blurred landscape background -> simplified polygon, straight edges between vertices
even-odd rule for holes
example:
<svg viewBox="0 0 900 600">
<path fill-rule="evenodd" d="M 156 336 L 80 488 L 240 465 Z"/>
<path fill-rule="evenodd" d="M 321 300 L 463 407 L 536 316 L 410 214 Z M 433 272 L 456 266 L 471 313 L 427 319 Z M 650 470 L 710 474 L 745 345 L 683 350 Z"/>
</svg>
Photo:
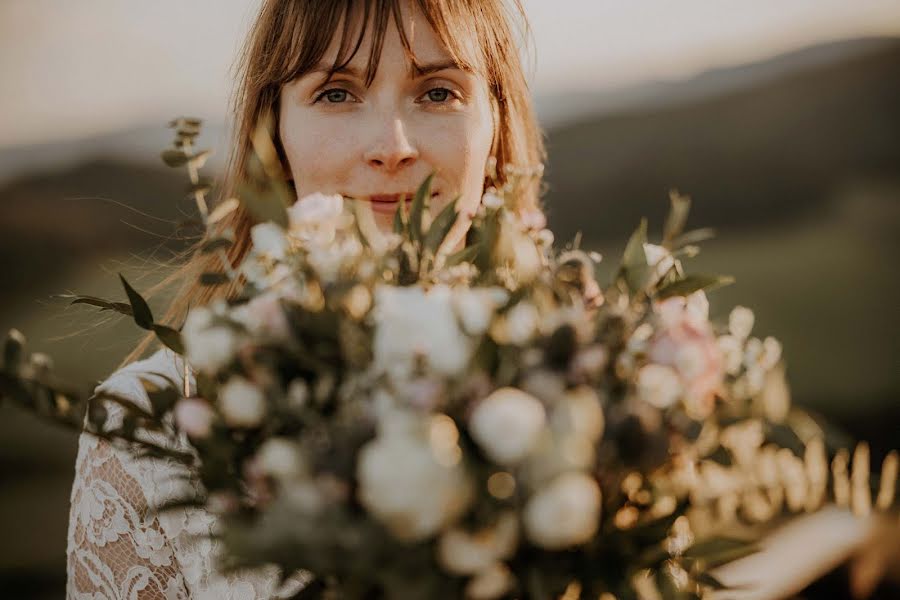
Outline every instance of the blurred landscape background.
<svg viewBox="0 0 900 600">
<path fill-rule="evenodd" d="M 541 64 L 542 48 L 553 45 L 546 8 L 528 2 L 538 58 L 533 86 L 548 145 L 546 210 L 559 243 L 581 233 L 583 245 L 604 254 L 604 274 L 612 273 L 627 237 L 643 215 L 658 238 L 672 188 L 693 197 L 690 227 L 715 227 L 717 238 L 704 244 L 691 269 L 734 275 L 737 283 L 711 293 L 712 314 L 723 319 L 738 302 L 755 309 L 757 335 L 774 335 L 782 340 L 795 401 L 828 417 L 852 435 L 873 440 L 875 459 L 900 443 L 900 332 L 898 328 L 900 221 L 900 10 L 884 12 L 885 3 L 872 2 L 871 29 L 845 19 L 849 30 L 823 28 L 815 37 L 782 25 L 778 44 L 741 29 L 730 52 L 688 28 L 680 45 L 696 58 L 665 73 L 651 69 L 652 57 L 637 57 L 626 78 L 606 77 L 602 61 L 628 55 L 586 45 L 573 50 L 581 61 L 568 89 L 561 89 L 554 64 Z M 124 272 L 136 287 L 146 288 L 165 273 L 164 263 L 183 246 L 173 235 L 175 223 L 191 215 L 182 172 L 166 169 L 156 156 L 170 142 L 165 120 L 187 111 L 208 121 L 199 142 L 217 152 L 209 174 L 220 171 L 227 137 L 224 87 L 195 105 L 199 90 L 189 89 L 181 111 L 178 96 L 135 115 L 116 116 L 111 125 L 101 113 L 85 113 L 82 124 L 39 130 L 18 118 L 0 128 L 0 329 L 20 328 L 33 348 L 50 353 L 61 375 L 87 389 L 113 371 L 141 336 L 133 325 L 65 302 L 53 295 L 74 292 L 120 299 L 116 272 Z M 5 405 L 0 410 L 0 590 L 16 590 L 14 597 L 57 598 L 64 596 L 66 520 L 78 438 Z M 214 29 L 233 53 L 218 61 L 217 80 L 228 81 L 227 67 L 252 9 L 230 1 L 232 20 Z M 0 33 L 51 5 L 42 2 L 0 4 Z M 28 83 L 8 59 L 0 59 L 0 80 Z M 25 111 L 15 86 L 4 86 L 1 101 Z M 28 118 L 53 120 L 53 106 L 40 104 Z M 68 93 L 62 88 L 52 98 L 63 112 Z M 593 50 L 599 58 L 595 71 L 582 65 Z M 614 19 L 595 24 L 599 32 L 618 28 Z M 107 79 L 108 86 L 129 88 L 128 80 Z M 96 11 L 114 10 L 100 1 L 87 3 Z M 161 72 L 177 75 L 182 67 L 175 62 Z M 161 313 L 165 297 L 150 302 Z M 795 10 L 794 20 L 814 14 Z M 572 2 L 574 18 L 581 2 Z M 709 18 L 696 10 L 693 19 Z"/>
</svg>

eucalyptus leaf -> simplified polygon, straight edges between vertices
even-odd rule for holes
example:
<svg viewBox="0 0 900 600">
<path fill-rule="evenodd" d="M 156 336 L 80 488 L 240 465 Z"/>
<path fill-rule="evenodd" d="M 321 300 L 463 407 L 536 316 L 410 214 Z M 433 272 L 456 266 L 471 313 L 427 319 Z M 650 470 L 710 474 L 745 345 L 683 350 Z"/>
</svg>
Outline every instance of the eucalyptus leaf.
<svg viewBox="0 0 900 600">
<path fill-rule="evenodd" d="M 115 302 L 92 296 L 72 295 L 58 295 L 59 298 L 67 299 L 72 298 L 70 305 L 81 304 L 86 304 L 98 307 L 102 310 L 111 310 L 130 317 L 134 315 L 130 304 L 119 302 Z"/>
<path fill-rule="evenodd" d="M 245 184 L 240 188 L 239 199 L 256 222 L 272 222 L 286 229 L 289 222 L 285 203 L 276 195 L 267 190 L 259 190 Z"/>
<path fill-rule="evenodd" d="M 120 279 L 128 297 L 132 310 L 135 323 L 140 327 L 144 329 L 150 330 L 154 323 L 153 316 L 149 306 L 142 296 L 133 288 L 121 274 L 119 274 Z"/>
<path fill-rule="evenodd" d="M 470 262 L 481 252 L 481 244 L 474 244 L 464 248 L 448 257 L 445 262 L 445 266 L 453 266 L 465 262 Z"/>
<path fill-rule="evenodd" d="M 664 227 L 663 245 L 667 247 L 671 247 L 671 243 L 675 238 L 681 234 L 686 224 L 691 205 L 690 197 L 683 195 L 674 190 L 669 193 L 671 206 Z"/>
<path fill-rule="evenodd" d="M 652 271 L 648 263 L 644 246 L 647 242 L 647 219 L 642 219 L 640 224 L 630 237 L 625 249 L 622 261 L 621 272 L 628 286 L 632 293 L 643 291 L 649 280 Z"/>
<path fill-rule="evenodd" d="M 228 236 L 222 236 L 213 238 L 204 242 L 199 249 L 200 253 L 204 254 L 213 253 L 221 249 L 227 249 L 233 245 L 233 239 Z"/>
<path fill-rule="evenodd" d="M 680 234 L 671 244 L 672 249 L 678 249 L 688 245 L 693 245 L 715 237 L 715 230 L 712 228 L 700 228 Z"/>
<path fill-rule="evenodd" d="M 428 210 L 431 193 L 431 186 L 435 173 L 431 173 L 422 183 L 417 190 L 410 208 L 409 223 L 409 228 L 410 238 L 417 242 L 421 242 L 424 236 L 423 231 L 423 215 Z"/>
<path fill-rule="evenodd" d="M 686 296 L 700 290 L 708 290 L 730 284 L 734 282 L 734 278 L 730 276 L 720 276 L 714 275 L 692 274 L 668 284 L 658 290 L 657 295 L 658 299 L 664 299 L 675 296 Z"/>
<path fill-rule="evenodd" d="M 206 221 L 210 224 L 214 224 L 217 223 L 236 210 L 240 206 L 240 201 L 236 198 L 230 198 L 217 205 L 209 215 Z"/>
<path fill-rule="evenodd" d="M 742 539 L 720 536 L 696 542 L 684 552 L 682 556 L 689 559 L 701 559 L 706 560 L 714 558 L 718 556 L 745 551 L 749 554 L 758 551 L 754 542 Z"/>
<path fill-rule="evenodd" d="M 166 165 L 173 168 L 183 166 L 188 163 L 189 157 L 184 151 L 176 149 L 169 149 L 161 152 L 161 158 Z"/>
<path fill-rule="evenodd" d="M 202 286 L 216 286 L 226 284 L 231 281 L 228 275 L 222 272 L 206 272 L 201 274 L 199 280 Z"/>
<path fill-rule="evenodd" d="M 198 193 L 208 193 L 212 189 L 213 181 L 203 178 L 195 184 L 191 184 L 186 187 L 186 191 L 188 195 L 192 195 Z"/>
<path fill-rule="evenodd" d="M 189 156 L 188 159 L 192 166 L 198 169 L 203 167 L 208 159 L 212 153 L 210 150 L 204 150 Z"/>
<path fill-rule="evenodd" d="M 167 347 L 179 355 L 184 355 L 184 345 L 180 333 L 174 329 L 164 325 L 154 324 L 153 329 L 158 339 Z"/>
<path fill-rule="evenodd" d="M 434 220 L 425 235 L 424 244 L 424 249 L 432 254 L 436 254 L 441 245 L 457 220 L 458 212 L 456 208 L 459 198 L 459 196 L 443 208 Z"/>
<path fill-rule="evenodd" d="M 692 575 L 692 577 L 696 582 L 715 590 L 723 590 L 734 589 L 722 583 L 722 582 L 712 575 L 706 572 L 700 572 Z"/>
<path fill-rule="evenodd" d="M 4 356 L 3 369 L 7 372 L 15 373 L 19 369 L 24 359 L 25 336 L 16 329 L 11 329 L 7 334 L 4 344 Z"/>
</svg>

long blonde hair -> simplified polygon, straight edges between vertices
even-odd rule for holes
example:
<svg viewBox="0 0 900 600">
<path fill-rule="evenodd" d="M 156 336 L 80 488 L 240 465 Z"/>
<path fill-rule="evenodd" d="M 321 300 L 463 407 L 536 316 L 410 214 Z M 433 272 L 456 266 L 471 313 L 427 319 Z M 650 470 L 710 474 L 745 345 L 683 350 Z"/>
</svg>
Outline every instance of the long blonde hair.
<svg viewBox="0 0 900 600">
<path fill-rule="evenodd" d="M 265 0 L 239 57 L 237 84 L 232 102 L 234 137 L 221 191 L 221 199 L 230 197 L 246 177 L 246 161 L 252 149 L 251 136 L 261 119 L 269 113 L 277 117 L 281 86 L 306 73 L 318 64 L 336 34 L 341 36 L 335 69 L 347 64 L 357 52 L 368 27 L 373 27 L 373 41 L 366 72 L 367 84 L 374 80 L 385 33 L 392 19 L 396 25 L 405 49 L 411 55 L 410 45 L 401 22 L 400 0 Z M 514 35 L 513 16 L 521 18 L 523 40 L 528 38 L 529 28 L 520 0 L 405 0 L 421 12 L 459 66 L 479 71 L 488 82 L 497 123 L 492 153 L 498 164 L 533 166 L 544 162 L 546 152 L 520 60 L 520 47 Z M 216 299 L 235 296 L 238 285 L 204 286 L 197 281 L 201 273 L 222 270 L 219 257 L 187 250 L 182 266 L 145 293 L 149 296 L 180 283 L 162 322 L 178 327 L 190 307 L 204 305 Z M 226 253 L 232 266 L 240 264 L 250 245 L 250 230 L 254 223 L 244 208 L 237 209 L 216 226 L 233 230 L 235 242 Z M 539 210 L 540 178 L 519 197 L 519 210 Z M 123 365 L 143 355 L 155 339 L 151 333 L 123 360 Z M 354 40 L 350 27 L 354 15 L 362 15 L 362 25 Z M 501 167 L 490 185 L 504 185 L 506 175 Z M 276 134 L 276 147 L 282 153 Z"/>
</svg>

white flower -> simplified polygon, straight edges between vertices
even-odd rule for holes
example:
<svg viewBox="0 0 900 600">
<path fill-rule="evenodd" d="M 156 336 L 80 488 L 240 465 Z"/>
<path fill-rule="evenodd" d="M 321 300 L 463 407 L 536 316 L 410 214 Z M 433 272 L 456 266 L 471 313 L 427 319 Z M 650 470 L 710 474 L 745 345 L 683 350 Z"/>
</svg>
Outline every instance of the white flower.
<svg viewBox="0 0 900 600">
<path fill-rule="evenodd" d="M 502 465 L 512 465 L 520 461 L 531 452 L 547 422 L 544 407 L 538 399 L 520 390 L 508 386 L 496 390 L 478 403 L 472 413 L 469 426 L 472 437 L 490 459 Z"/>
<path fill-rule="evenodd" d="M 743 359 L 743 342 L 733 335 L 723 335 L 717 338 L 717 344 L 722 354 L 726 373 L 732 375 L 736 375 L 740 371 Z"/>
<path fill-rule="evenodd" d="M 191 310 L 187 317 L 182 330 L 182 337 L 184 341 L 186 359 L 192 367 L 205 372 L 213 372 L 224 367 L 233 359 L 238 346 L 238 338 L 233 329 L 225 325 L 213 325 L 214 315 L 208 307 L 198 307 Z"/>
<path fill-rule="evenodd" d="M 340 216 L 343 210 L 343 198 L 339 195 L 328 195 L 316 192 L 300 198 L 293 206 L 288 209 L 288 215 L 291 229 L 300 228 L 307 226 L 320 224 L 334 219 Z"/>
<path fill-rule="evenodd" d="M 219 391 L 218 402 L 220 410 L 226 423 L 232 427 L 243 427 L 250 428 L 258 426 L 262 421 L 266 411 L 265 399 L 261 390 L 255 385 L 241 376 L 232 376 Z"/>
<path fill-rule="evenodd" d="M 504 563 L 496 562 L 472 578 L 466 586 L 464 593 L 466 598 L 470 600 L 493 600 L 501 597 L 511 589 L 514 583 L 514 578 L 508 567 Z"/>
<path fill-rule="evenodd" d="M 472 575 L 485 570 L 499 560 L 504 560 L 512 556 L 518 546 L 518 519 L 512 511 L 503 512 L 494 525 L 473 533 L 460 528 L 449 529 L 439 539 L 437 549 L 438 559 L 442 567 L 452 574 L 463 575 Z"/>
<path fill-rule="evenodd" d="M 382 285 L 376 288 L 373 315 L 376 324 L 373 345 L 375 371 L 386 373 L 398 379 L 405 379 L 411 376 L 417 356 L 424 358 L 427 366 L 439 374 L 449 376 L 457 374 L 467 366 L 473 349 L 471 340 L 461 330 L 452 306 L 452 294 L 448 286 L 438 285 L 426 291 L 417 286 L 403 287 Z"/>
<path fill-rule="evenodd" d="M 551 419 L 554 431 L 561 434 L 569 434 L 582 437 L 589 443 L 593 445 L 601 438 L 604 428 L 604 416 L 599 397 L 596 391 L 588 386 L 580 386 L 565 393 L 561 402 L 554 406 Z"/>
<path fill-rule="evenodd" d="M 789 386 L 783 369 L 777 368 L 766 373 L 760 396 L 760 400 L 762 404 L 765 415 L 773 422 L 783 422 L 786 418 L 790 410 L 791 394 Z"/>
<path fill-rule="evenodd" d="M 358 238 L 354 237 L 347 237 L 325 244 L 317 244 L 310 247 L 307 259 L 323 281 L 332 282 L 336 280 L 342 268 L 346 265 L 350 264 L 358 258 L 364 249 Z"/>
<path fill-rule="evenodd" d="M 742 341 L 748 338 L 753 327 L 755 318 L 751 309 L 737 305 L 731 312 L 729 316 L 729 330 L 737 339 Z"/>
<path fill-rule="evenodd" d="M 637 380 L 637 395 L 640 400 L 660 409 L 664 409 L 673 405 L 680 397 L 683 391 L 680 377 L 676 371 L 668 366 L 656 364 L 649 364 L 644 366 L 638 371 Z"/>
<path fill-rule="evenodd" d="M 574 432 L 567 432 L 546 430 L 541 433 L 539 441 L 534 450 L 521 465 L 522 470 L 520 476 L 523 482 L 532 489 L 537 489 L 564 473 L 585 471 L 593 466 L 596 458 L 596 445 L 585 435 Z"/>
<path fill-rule="evenodd" d="M 281 296 L 271 291 L 268 291 L 253 298 L 248 302 L 233 309 L 231 315 L 235 320 L 243 324 L 252 335 L 275 340 L 286 340 L 289 336 L 289 325 L 281 304 Z"/>
<path fill-rule="evenodd" d="M 541 253 L 533 238 L 520 230 L 521 224 L 513 216 L 509 216 L 500 223 L 500 233 L 496 248 L 497 259 L 501 265 L 508 265 L 518 285 L 526 285 L 535 279 L 540 273 L 543 268 L 543 261 Z"/>
<path fill-rule="evenodd" d="M 297 443 L 283 437 L 273 437 L 266 440 L 257 451 L 256 459 L 259 467 L 263 473 L 270 475 L 282 480 L 288 480 L 300 477 L 307 474 L 307 468 L 300 448 Z"/>
<path fill-rule="evenodd" d="M 664 277 L 667 272 L 679 264 L 678 262 L 668 250 L 662 246 L 646 243 L 643 246 L 648 265 L 653 269 L 653 276 L 650 284 L 654 284 Z"/>
<path fill-rule="evenodd" d="M 483 194 L 482 199 L 482 203 L 485 207 L 489 209 L 494 210 L 498 209 L 503 206 L 504 202 L 502 198 L 496 194 L 489 191 Z"/>
<path fill-rule="evenodd" d="M 763 347 L 762 354 L 760 358 L 760 363 L 763 368 L 768 370 L 774 368 L 781 359 L 782 353 L 782 344 L 775 338 L 768 336 L 763 342 Z"/>
<path fill-rule="evenodd" d="M 210 434 L 215 415 L 208 402 L 200 398 L 182 398 L 177 401 L 174 408 L 174 417 L 177 428 L 186 433 L 191 437 L 201 439 L 206 437 Z"/>
<path fill-rule="evenodd" d="M 414 431 L 405 433 L 401 430 L 393 430 L 390 435 L 380 434 L 361 449 L 357 465 L 358 493 L 360 503 L 401 541 L 418 541 L 430 537 L 457 519 L 470 505 L 473 495 L 472 483 L 460 461 L 451 466 L 437 461 L 427 437 Z"/>
<path fill-rule="evenodd" d="M 323 245 L 333 241 L 339 221 L 343 211 L 343 198 L 339 195 L 328 195 L 320 193 L 313 193 L 298 200 L 293 206 L 288 209 L 289 228 L 292 235 L 304 242 L 312 242 L 316 245 Z"/>
<path fill-rule="evenodd" d="M 536 545 L 549 550 L 559 550 L 585 543 L 596 534 L 599 524 L 601 505 L 601 493 L 597 482 L 591 477 L 583 473 L 569 472 L 559 476 L 531 497 L 525 508 L 524 523 L 527 536 Z"/>
<path fill-rule="evenodd" d="M 523 301 L 517 304 L 495 321 L 495 326 L 491 329 L 492 336 L 500 343 L 516 345 L 523 345 L 530 341 L 536 332 L 539 324 L 540 316 L 536 307 L 531 302 Z"/>
<path fill-rule="evenodd" d="M 466 286 L 462 286 L 453 289 L 453 306 L 464 330 L 470 335 L 481 335 L 486 331 L 498 307 L 504 304 L 509 298 L 509 293 L 502 288 L 497 287 L 485 288 L 473 288 Z"/>
<path fill-rule="evenodd" d="M 287 252 L 289 245 L 287 238 L 283 229 L 279 226 L 270 222 L 265 222 L 254 225 L 251 229 L 251 238 L 254 250 L 259 254 L 263 255 L 276 260 L 283 260 Z"/>
</svg>

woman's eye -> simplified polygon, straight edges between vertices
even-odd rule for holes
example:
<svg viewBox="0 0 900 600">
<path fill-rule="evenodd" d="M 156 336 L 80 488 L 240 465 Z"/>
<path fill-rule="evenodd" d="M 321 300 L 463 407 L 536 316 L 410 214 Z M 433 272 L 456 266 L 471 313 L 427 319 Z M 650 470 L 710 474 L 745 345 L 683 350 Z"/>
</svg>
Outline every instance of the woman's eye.
<svg viewBox="0 0 900 600">
<path fill-rule="evenodd" d="M 447 100 L 451 94 L 449 90 L 445 88 L 435 88 L 428 91 L 427 95 L 429 99 L 434 102 L 443 102 Z"/>
<path fill-rule="evenodd" d="M 324 99 L 329 103 L 335 104 L 342 103 L 348 100 L 349 94 L 346 90 L 338 88 L 334 88 L 323 91 L 315 100 L 316 103 Z"/>
</svg>

